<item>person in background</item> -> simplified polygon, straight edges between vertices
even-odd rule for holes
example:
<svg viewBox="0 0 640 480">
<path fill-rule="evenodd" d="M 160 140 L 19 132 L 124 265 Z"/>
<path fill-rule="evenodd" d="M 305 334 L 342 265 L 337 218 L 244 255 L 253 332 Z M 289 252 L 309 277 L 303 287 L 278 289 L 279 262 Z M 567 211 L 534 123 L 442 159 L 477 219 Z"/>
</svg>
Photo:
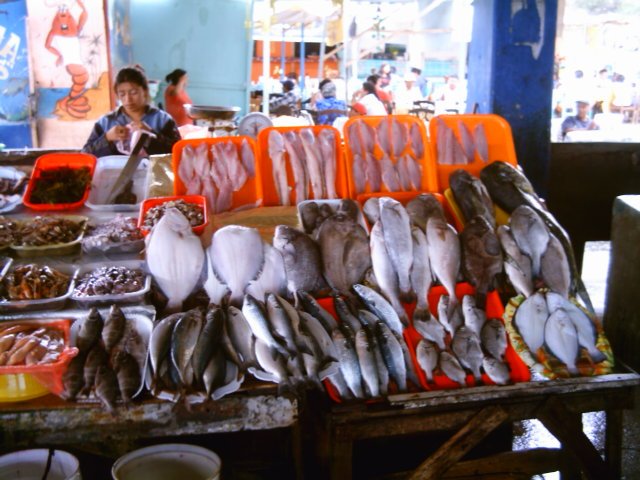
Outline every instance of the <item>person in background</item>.
<svg viewBox="0 0 640 480">
<path fill-rule="evenodd" d="M 562 139 L 564 140 L 568 132 L 579 130 L 595 130 L 599 129 L 598 125 L 589 117 L 589 109 L 590 105 L 589 101 L 585 99 L 581 99 L 576 102 L 576 115 L 567 117 L 562 123 L 561 130 Z"/>
<path fill-rule="evenodd" d="M 380 84 L 377 86 L 380 88 L 385 88 L 389 85 L 391 78 L 391 65 L 387 63 L 383 63 L 380 67 L 378 74 L 380 78 Z"/>
<path fill-rule="evenodd" d="M 612 94 L 611 81 L 609 78 L 609 74 L 608 69 L 604 68 L 599 71 L 594 84 L 594 94 L 595 100 L 592 109 L 592 114 L 593 116 L 598 113 L 609 113 L 609 104 Z"/>
<path fill-rule="evenodd" d="M 318 113 L 317 123 L 321 125 L 332 125 L 336 118 L 346 115 L 335 111 L 335 110 L 346 112 L 346 105 L 344 101 L 336 99 L 336 86 L 332 81 L 327 79 L 327 82 L 321 82 L 321 90 L 322 98 L 316 101 L 316 109 Z M 328 111 L 333 109 L 334 111 L 323 114 L 322 111 Z"/>
<path fill-rule="evenodd" d="M 427 88 L 427 81 L 422 75 L 422 70 L 416 67 L 412 67 L 410 71 L 416 76 L 416 86 L 420 91 L 423 98 L 427 96 L 428 93 Z"/>
<path fill-rule="evenodd" d="M 391 94 L 382 88 L 382 81 L 380 75 L 370 75 L 366 81 L 374 85 L 376 91 L 376 95 L 380 101 L 384 104 L 386 111 L 389 115 L 393 110 L 393 100 Z"/>
<path fill-rule="evenodd" d="M 322 91 L 323 86 L 331 82 L 331 79 L 327 78 L 325 78 L 319 82 L 318 87 L 318 91 L 315 92 L 311 97 L 309 101 L 309 104 L 310 108 L 316 108 L 317 102 L 323 99 L 324 97 Z"/>
<path fill-rule="evenodd" d="M 270 100 L 269 105 L 270 111 L 277 113 L 280 111 L 288 110 L 287 114 L 290 114 L 294 110 L 298 108 L 298 102 L 300 101 L 300 97 L 294 92 L 294 82 L 290 80 L 286 80 L 282 82 L 283 91 L 283 95 Z"/>
<path fill-rule="evenodd" d="M 416 84 L 416 77 L 414 73 L 408 72 L 405 76 L 403 85 L 396 90 L 395 99 L 396 113 L 401 114 L 407 114 L 411 109 L 415 108 L 414 102 L 417 101 L 423 100 L 424 98 Z"/>
<path fill-rule="evenodd" d="M 356 94 L 360 97 L 352 106 L 354 110 L 359 114 L 373 116 L 386 115 L 387 113 L 385 106 L 378 96 L 377 91 L 373 83 L 367 81 L 363 83 L 362 90 Z"/>
<path fill-rule="evenodd" d="M 95 123 L 92 131 L 82 151 L 100 157 L 110 155 L 129 154 L 134 146 L 132 140 L 134 133 L 138 135 L 143 132 L 151 134 L 145 148 L 146 154 L 162 154 L 171 153 L 173 145 L 181 139 L 175 122 L 169 114 L 149 105 L 149 92 L 147 79 L 141 70 L 131 67 L 125 67 L 119 71 L 115 78 L 114 89 L 117 98 L 120 104 L 115 110 L 103 116 Z"/>
<path fill-rule="evenodd" d="M 186 91 L 188 76 L 186 71 L 178 68 L 174 70 L 165 77 L 168 85 L 164 93 L 165 109 L 173 118 L 178 126 L 193 124 L 193 120 L 188 115 L 184 107 L 185 104 L 192 104 L 192 101 Z"/>
</svg>

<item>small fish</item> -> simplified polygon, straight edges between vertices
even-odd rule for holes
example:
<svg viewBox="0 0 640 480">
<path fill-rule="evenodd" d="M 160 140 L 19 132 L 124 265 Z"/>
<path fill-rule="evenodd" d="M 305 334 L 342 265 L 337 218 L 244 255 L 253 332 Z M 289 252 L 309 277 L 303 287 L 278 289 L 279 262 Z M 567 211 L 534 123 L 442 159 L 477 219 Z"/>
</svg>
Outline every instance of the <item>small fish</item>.
<svg viewBox="0 0 640 480">
<path fill-rule="evenodd" d="M 375 356 L 372 346 L 368 338 L 367 332 L 363 329 L 362 329 L 356 333 L 356 341 L 355 346 L 364 385 L 369 396 L 374 398 L 380 395 L 379 381 Z"/>
<path fill-rule="evenodd" d="M 369 190 L 372 192 L 377 192 L 381 191 L 383 179 L 382 163 L 376 159 L 372 152 L 367 151 L 364 158 L 365 162 L 365 168 L 367 181 L 369 185 Z M 395 174 L 395 170 L 389 159 L 386 164 L 392 179 Z"/>
<path fill-rule="evenodd" d="M 273 130 L 269 133 L 268 144 L 269 157 L 271 158 L 273 179 L 280 205 L 286 206 L 290 206 L 289 190 L 284 153 L 285 153 L 285 143 L 282 135 L 278 130 Z"/>
<path fill-rule="evenodd" d="M 397 313 L 390 303 L 381 295 L 370 288 L 360 284 L 356 284 L 352 287 L 356 293 L 362 300 L 370 311 L 372 311 L 381 320 L 389 326 L 392 330 L 402 336 L 404 325 Z"/>
<path fill-rule="evenodd" d="M 288 314 L 280 300 L 275 294 L 268 294 L 266 300 L 267 315 L 272 335 L 280 344 L 284 345 L 291 356 L 296 356 L 298 353 L 291 320 Z"/>
<path fill-rule="evenodd" d="M 357 195 L 365 192 L 367 179 L 366 176 L 366 164 L 361 154 L 357 152 L 353 154 L 352 171 L 353 179 Z"/>
<path fill-rule="evenodd" d="M 412 123 L 412 124 L 409 130 L 409 139 L 411 144 L 411 148 L 413 152 L 416 159 L 421 159 L 424 155 L 424 144 L 423 135 L 417 123 Z"/>
<path fill-rule="evenodd" d="M 309 294 L 303 291 L 297 291 L 297 297 L 301 304 L 303 309 L 318 321 L 329 335 L 338 326 L 336 321 L 331 314 L 318 304 L 318 302 Z"/>
<path fill-rule="evenodd" d="M 335 130 L 326 128 L 320 131 L 317 138 L 320 148 L 322 154 L 324 189 L 326 193 L 326 198 L 331 199 L 338 198 L 335 187 L 336 181 L 336 145 Z"/>
<path fill-rule="evenodd" d="M 460 241 L 462 248 L 462 269 L 465 276 L 476 289 L 476 293 L 479 303 L 483 304 L 488 291 L 493 287 L 495 276 L 501 272 L 503 267 L 503 260 L 501 246 L 493 227 L 481 216 L 474 216 L 466 225 L 460 236 Z"/>
<path fill-rule="evenodd" d="M 540 275 L 544 283 L 551 290 L 561 295 L 565 298 L 568 298 L 571 284 L 571 274 L 569 264 L 564 250 L 561 243 L 554 235 L 550 233 L 547 247 L 540 260 Z"/>
<path fill-rule="evenodd" d="M 453 336 L 458 328 L 463 325 L 464 321 L 459 305 L 457 305 L 452 309 L 450 306 L 449 295 L 441 295 L 437 306 L 438 320 L 445 328 L 448 333 L 453 337 Z"/>
<path fill-rule="evenodd" d="M 400 392 L 407 392 L 407 368 L 404 359 L 403 349 L 393 331 L 383 322 L 378 322 L 375 327 L 376 337 L 384 359 L 385 364 L 388 370 L 390 376 L 394 381 Z"/>
<path fill-rule="evenodd" d="M 192 364 L 196 381 L 200 382 L 207 365 L 214 352 L 219 346 L 224 327 L 225 319 L 224 311 L 220 307 L 210 306 L 207 310 L 204 321 L 204 325 L 199 334 L 191 359 Z"/>
<path fill-rule="evenodd" d="M 306 234 L 296 229 L 283 225 L 278 225 L 275 230 L 273 241 L 273 245 L 282 255 L 286 277 L 287 287 L 292 296 L 299 290 L 310 292 L 323 291 L 327 286 L 322 275 L 322 261 L 318 245 Z"/>
<path fill-rule="evenodd" d="M 313 198 L 318 199 L 327 198 L 324 186 L 324 175 L 322 155 L 318 142 L 313 132 L 310 128 L 300 130 L 299 134 L 306 157 L 306 164 L 313 193 Z"/>
<path fill-rule="evenodd" d="M 509 368 L 506 363 L 490 356 L 484 356 L 482 364 L 483 368 L 488 377 L 495 383 L 499 385 L 507 385 L 510 381 L 510 375 Z"/>
<path fill-rule="evenodd" d="M 541 259 L 547 248 L 549 242 L 550 234 L 544 222 L 534 210 L 526 205 L 522 205 L 514 210 L 509 221 L 512 234 L 518 246 L 522 252 L 531 258 L 532 262 L 532 273 L 534 278 L 539 277 Z"/>
<path fill-rule="evenodd" d="M 336 347 L 340 364 L 340 370 L 351 393 L 357 398 L 364 398 L 364 391 L 362 385 L 362 376 L 359 362 L 355 347 L 344 335 L 338 328 L 332 332 L 333 343 Z"/>
<path fill-rule="evenodd" d="M 444 374 L 453 381 L 458 383 L 462 386 L 466 386 L 466 374 L 463 369 L 458 360 L 450 353 L 446 351 L 441 351 L 439 359 L 439 365 Z"/>
<path fill-rule="evenodd" d="M 434 343 L 426 340 L 420 340 L 416 348 L 416 354 L 419 365 L 424 372 L 429 382 L 433 382 L 433 370 L 438 366 L 438 351 Z"/>
<path fill-rule="evenodd" d="M 281 343 L 277 341 L 271 331 L 269 320 L 266 313 L 265 308 L 262 303 L 258 301 L 250 295 L 245 295 L 242 311 L 245 318 L 249 324 L 254 335 L 268 347 L 276 350 L 286 357 L 290 355 L 289 351 Z"/>
<path fill-rule="evenodd" d="M 249 178 L 253 178 L 255 175 L 255 157 L 254 152 L 246 138 L 242 140 L 241 147 L 241 157 L 242 163 L 246 170 L 249 176 Z"/>
<path fill-rule="evenodd" d="M 473 138 L 472 134 L 467 125 L 463 122 L 459 120 L 458 123 L 458 129 L 462 143 L 462 147 L 465 155 L 467 159 L 467 163 L 473 163 L 475 156 L 475 147 Z"/>
<path fill-rule="evenodd" d="M 72 359 L 68 365 L 62 377 L 62 380 L 64 388 L 63 398 L 74 402 L 84 385 L 84 378 L 83 373 L 86 356 L 82 354 L 79 354 Z"/>
<path fill-rule="evenodd" d="M 193 380 L 193 369 L 191 364 L 191 360 L 202 328 L 203 320 L 203 312 L 199 309 L 193 309 L 186 313 L 176 322 L 172 333 L 170 351 L 171 360 L 178 373 L 179 379 L 183 387 L 189 387 Z"/>
<path fill-rule="evenodd" d="M 264 371 L 271 377 L 271 381 L 275 383 L 287 385 L 289 384 L 288 374 L 285 360 L 280 354 L 258 339 L 255 344 L 255 351 L 258 362 Z"/>
<path fill-rule="evenodd" d="M 106 366 L 101 366 L 96 373 L 95 388 L 96 395 L 111 414 L 115 413 L 115 405 L 118 395 L 118 383 L 116 375 L 112 369 Z"/>
<path fill-rule="evenodd" d="M 327 377 L 329 381 L 338 393 L 342 400 L 347 400 L 353 398 L 352 394 L 341 371 L 339 369 L 334 373 Z"/>
<path fill-rule="evenodd" d="M 397 158 L 395 166 L 398 178 L 400 182 L 401 188 L 404 191 L 410 191 L 412 188 L 412 183 L 411 175 L 409 171 L 409 166 L 405 158 L 412 162 L 412 159 L 407 155 Z"/>
<path fill-rule="evenodd" d="M 514 240 L 509 227 L 505 225 L 500 225 L 497 230 L 497 234 L 501 244 L 504 254 L 504 268 L 509 280 L 517 292 L 527 297 L 531 296 L 534 291 L 531 260 L 527 255 L 522 253 Z"/>
<path fill-rule="evenodd" d="M 104 321 L 98 310 L 94 306 L 82 323 L 77 333 L 76 340 L 76 345 L 81 352 L 89 352 L 101 337 L 102 330 L 104 325 Z"/>
<path fill-rule="evenodd" d="M 499 319 L 494 318 L 492 319 L 488 319 L 482 327 L 480 337 L 482 345 L 490 355 L 497 359 L 501 359 L 505 353 L 507 348 L 507 338 L 505 326 Z"/>
<path fill-rule="evenodd" d="M 576 364 L 579 344 L 577 330 L 567 313 L 562 309 L 556 309 L 548 318 L 544 328 L 545 343 L 551 353 L 558 358 L 561 362 L 565 363 L 570 374 L 577 374 L 578 372 Z"/>
<path fill-rule="evenodd" d="M 462 309 L 464 320 L 464 324 L 475 334 L 479 337 L 483 326 L 486 320 L 486 315 L 484 311 L 476 306 L 474 298 L 470 295 L 463 296 Z"/>
<path fill-rule="evenodd" d="M 235 307 L 229 306 L 227 311 L 226 320 L 226 330 L 229 336 L 231 342 L 235 350 L 238 354 L 241 360 L 240 370 L 245 371 L 250 365 L 257 366 L 257 361 L 253 349 L 255 338 L 252 333 L 251 328 L 242 311 Z"/>
<path fill-rule="evenodd" d="M 461 364 L 472 372 L 477 383 L 481 381 L 480 369 L 482 365 L 483 355 L 480 343 L 478 336 L 467 327 L 462 325 L 456 332 L 453 338 L 451 346 L 453 351 Z"/>
<path fill-rule="evenodd" d="M 392 332 L 396 338 L 401 348 L 405 364 L 407 379 L 408 380 L 414 383 L 414 385 L 419 386 L 420 382 L 418 378 L 417 372 L 407 344 L 403 336 L 396 333 Z"/>
<path fill-rule="evenodd" d="M 120 391 L 120 395 L 125 404 L 129 403 L 140 388 L 142 382 L 140 365 L 137 362 L 133 356 L 125 352 L 119 352 L 114 363 L 119 391 Z"/>
<path fill-rule="evenodd" d="M 429 314 L 428 319 L 419 319 L 414 316 L 413 325 L 416 330 L 422 337 L 435 343 L 441 350 L 445 350 L 445 338 L 446 332 L 443 326 L 436 318 Z"/>
<path fill-rule="evenodd" d="M 520 334 L 534 356 L 536 355 L 539 348 L 543 345 L 545 338 L 545 324 L 549 316 L 547 303 L 543 294 L 537 292 L 525 300 L 518 308 L 514 317 L 514 323 Z"/>
<path fill-rule="evenodd" d="M 408 173 L 411 184 L 411 188 L 414 190 L 422 190 L 422 172 L 421 165 L 420 161 L 413 158 L 409 155 L 404 155 L 400 161 L 404 162 L 404 165 Z"/>
<path fill-rule="evenodd" d="M 283 134 L 284 138 L 284 145 L 289 155 L 289 162 L 291 166 L 294 177 L 294 187 L 296 198 L 296 204 L 308 199 L 308 176 L 306 166 L 306 157 L 299 135 L 294 131 L 288 131 Z"/>
<path fill-rule="evenodd" d="M 384 184 L 386 188 L 389 192 L 399 192 L 403 191 L 400 178 L 393 162 L 388 155 L 384 154 L 379 164 L 381 169 L 381 179 Z M 371 160 L 375 162 L 375 159 Z"/>
<path fill-rule="evenodd" d="M 472 175 L 466 170 L 460 169 L 454 171 L 449 178 L 449 184 L 455 200 L 462 213 L 465 221 L 468 222 L 476 216 L 481 216 L 488 222 L 492 229 L 496 227 L 494 206 L 490 196 L 486 188 L 480 179 Z"/>
<path fill-rule="evenodd" d="M 336 295 L 333 299 L 334 308 L 342 324 L 346 324 L 356 333 L 363 327 L 358 317 L 355 316 L 351 311 L 345 300 L 341 297 Z"/>
<path fill-rule="evenodd" d="M 122 311 L 118 306 L 114 304 L 111 307 L 103 328 L 102 331 L 102 338 L 106 351 L 110 352 L 113 348 L 121 339 L 125 331 L 126 319 Z"/>
<path fill-rule="evenodd" d="M 413 262 L 411 270 L 411 284 L 417 298 L 416 307 L 414 311 L 413 318 L 426 319 L 430 316 L 428 300 L 427 296 L 433 281 L 429 260 L 427 240 L 424 232 L 417 227 L 412 226 L 411 231 L 413 246 Z"/>
<path fill-rule="evenodd" d="M 84 385 L 83 391 L 87 396 L 93 388 L 95 383 L 95 380 L 98 369 L 102 366 L 108 366 L 109 359 L 107 353 L 101 344 L 96 344 L 89 352 L 87 356 L 83 371 Z"/>
<path fill-rule="evenodd" d="M 159 368 L 161 363 L 167 356 L 169 352 L 171 343 L 171 337 L 176 321 L 182 317 L 183 313 L 178 313 L 167 316 L 154 326 L 149 342 L 149 360 L 151 365 L 151 369 L 156 379 L 159 377 Z"/>
<path fill-rule="evenodd" d="M 237 365 L 230 361 L 226 361 L 225 376 L 222 383 L 223 384 L 211 392 L 210 395 L 213 400 L 218 400 L 231 393 L 233 393 L 240 388 L 244 379 L 244 376 L 240 374 Z"/>
<path fill-rule="evenodd" d="M 319 320 L 312 315 L 306 312 L 299 312 L 300 318 L 300 327 L 302 332 L 311 337 L 322 353 L 320 360 L 319 373 L 322 376 L 331 368 L 333 363 L 338 362 L 338 352 L 329 333 L 324 328 Z"/>
<path fill-rule="evenodd" d="M 217 349 L 213 354 L 209 360 L 203 373 L 203 382 L 207 396 L 211 397 L 214 391 L 221 386 L 225 378 L 227 362 L 221 349 Z"/>
<path fill-rule="evenodd" d="M 477 153 L 483 162 L 486 163 L 489 161 L 489 151 L 488 144 L 486 136 L 484 124 L 480 122 L 475 126 L 473 133 L 474 141 Z"/>
</svg>

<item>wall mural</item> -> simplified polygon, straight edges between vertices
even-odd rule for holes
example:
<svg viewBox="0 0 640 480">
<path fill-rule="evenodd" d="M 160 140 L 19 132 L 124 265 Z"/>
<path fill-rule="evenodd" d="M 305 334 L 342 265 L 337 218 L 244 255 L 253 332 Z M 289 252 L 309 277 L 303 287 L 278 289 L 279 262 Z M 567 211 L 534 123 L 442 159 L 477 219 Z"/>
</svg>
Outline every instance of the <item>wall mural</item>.
<svg viewBox="0 0 640 480">
<path fill-rule="evenodd" d="M 107 38 L 105 30 L 105 13 L 103 9 L 103 0 L 27 0 L 30 32 L 30 48 L 32 55 L 32 65 L 36 91 L 39 146 L 47 148 L 77 148 L 83 145 L 96 119 L 110 110 L 110 87 L 108 61 Z M 73 128 L 69 128 L 69 122 L 73 122 Z"/>
</svg>

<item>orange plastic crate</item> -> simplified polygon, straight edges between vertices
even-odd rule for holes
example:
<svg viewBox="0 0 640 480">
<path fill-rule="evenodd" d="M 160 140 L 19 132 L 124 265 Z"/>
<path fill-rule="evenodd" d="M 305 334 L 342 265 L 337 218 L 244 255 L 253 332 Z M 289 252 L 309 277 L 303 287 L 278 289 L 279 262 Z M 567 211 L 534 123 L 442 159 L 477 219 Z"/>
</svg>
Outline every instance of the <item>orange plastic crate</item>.
<svg viewBox="0 0 640 480">
<path fill-rule="evenodd" d="M 279 206 L 280 204 L 273 177 L 272 168 L 272 163 L 269 153 L 268 143 L 269 133 L 273 130 L 277 130 L 282 134 L 288 131 L 298 131 L 310 128 L 316 136 L 320 131 L 329 129 L 334 131 L 336 142 L 335 148 L 336 154 L 336 192 L 339 198 L 349 198 L 346 186 L 346 177 L 343 152 L 341 142 L 341 137 L 339 131 L 331 126 L 321 125 L 311 126 L 271 127 L 263 129 L 258 135 L 258 150 L 260 154 L 257 168 L 260 172 L 260 176 L 262 183 L 262 189 L 264 196 L 264 206 Z M 294 180 L 293 171 L 290 164 L 288 152 L 285 151 L 285 155 L 287 172 L 287 177 L 289 181 L 291 205 L 295 205 L 299 202 L 295 197 Z"/>
<path fill-rule="evenodd" d="M 479 177 L 480 171 L 487 164 L 482 161 L 476 153 L 473 163 L 465 165 L 443 165 L 437 164 L 438 153 L 437 144 L 438 119 L 442 120 L 447 126 L 453 130 L 458 141 L 462 144 L 457 122 L 463 122 L 472 133 L 477 124 L 483 123 L 488 146 L 489 163 L 498 160 L 504 161 L 513 165 L 517 165 L 517 160 L 511 128 L 507 121 L 503 117 L 493 114 L 462 114 L 460 115 L 440 115 L 431 120 L 429 124 L 430 142 L 431 151 L 436 167 L 439 190 L 442 194 L 449 186 L 449 174 L 458 169 L 464 169 L 474 176 Z"/>
<path fill-rule="evenodd" d="M 141 206 L 138 221 L 138 227 L 143 235 L 146 236 L 149 234 L 150 230 L 143 226 L 146 213 L 151 208 L 164 203 L 175 200 L 182 200 L 186 203 L 196 204 L 202 207 L 203 209 L 204 222 L 197 226 L 192 227 L 193 234 L 201 235 L 204 231 L 209 222 L 208 218 L 209 214 L 205 197 L 201 195 L 179 195 L 177 196 L 151 198 L 144 200 Z"/>
<path fill-rule="evenodd" d="M 419 192 L 438 192 L 438 183 L 435 159 L 432 154 L 432 151 L 423 121 L 414 116 L 406 115 L 393 115 L 392 117 L 401 122 L 410 128 L 412 124 L 416 124 L 421 131 L 424 147 L 424 156 L 421 160 L 422 170 L 422 188 Z M 384 119 L 390 118 L 387 116 L 359 116 L 350 118 L 345 124 L 343 128 L 345 143 L 345 164 L 347 175 L 348 189 L 350 198 L 356 198 L 358 195 L 356 191 L 352 172 L 353 156 L 350 146 L 350 141 L 348 133 L 348 127 L 355 122 L 364 122 L 374 128 Z M 383 152 L 377 144 L 373 153 L 378 160 L 382 158 Z M 366 193 L 380 193 L 370 191 L 368 184 Z M 411 148 L 406 148 L 402 154 L 409 152 Z"/>
</svg>

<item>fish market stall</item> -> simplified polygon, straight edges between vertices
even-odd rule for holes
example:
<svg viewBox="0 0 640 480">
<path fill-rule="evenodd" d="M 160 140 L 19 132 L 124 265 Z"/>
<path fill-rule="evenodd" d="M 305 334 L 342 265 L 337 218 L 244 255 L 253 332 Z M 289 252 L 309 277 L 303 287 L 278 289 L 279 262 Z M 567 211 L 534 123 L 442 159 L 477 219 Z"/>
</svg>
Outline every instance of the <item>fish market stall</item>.
<svg viewBox="0 0 640 480">
<path fill-rule="evenodd" d="M 577 269 L 569 237 L 517 166 L 508 124 L 495 115 L 438 116 L 427 129 L 418 118 L 398 116 L 352 118 L 345 124 L 345 144 L 333 127 L 269 127 L 256 136 L 191 139 L 177 143 L 170 158 L 147 160 L 97 159 L 67 154 L 39 157 L 23 195 L 7 190 L 16 210 L 5 214 L 0 224 L 0 239 L 7 253 L 0 278 L 0 375 L 34 379 L 35 391 L 15 389 L 13 403 L 0 404 L 5 445 L 111 443 L 118 455 L 146 437 L 291 428 L 294 460 L 301 469 L 301 416 L 320 419 L 322 461 L 333 478 L 350 478 L 354 441 L 431 431 L 455 433 L 413 473 L 415 479 L 472 471 L 496 473 L 492 464 L 529 474 L 579 467 L 589 478 L 614 478 L 620 464 L 621 410 L 631 407 L 640 376 L 617 364 Z M 500 425 L 527 418 L 539 418 L 563 444 L 562 450 L 511 452 L 473 463 L 457 461 Z M 607 455 L 604 462 L 582 432 L 578 414 L 595 410 L 607 411 Z M 56 332 L 35 330 L 34 324 L 48 320 L 67 322 Z M 567 451 L 579 459 L 573 466 L 562 460 Z M 45 368 L 55 381 L 41 385 Z"/>
</svg>

